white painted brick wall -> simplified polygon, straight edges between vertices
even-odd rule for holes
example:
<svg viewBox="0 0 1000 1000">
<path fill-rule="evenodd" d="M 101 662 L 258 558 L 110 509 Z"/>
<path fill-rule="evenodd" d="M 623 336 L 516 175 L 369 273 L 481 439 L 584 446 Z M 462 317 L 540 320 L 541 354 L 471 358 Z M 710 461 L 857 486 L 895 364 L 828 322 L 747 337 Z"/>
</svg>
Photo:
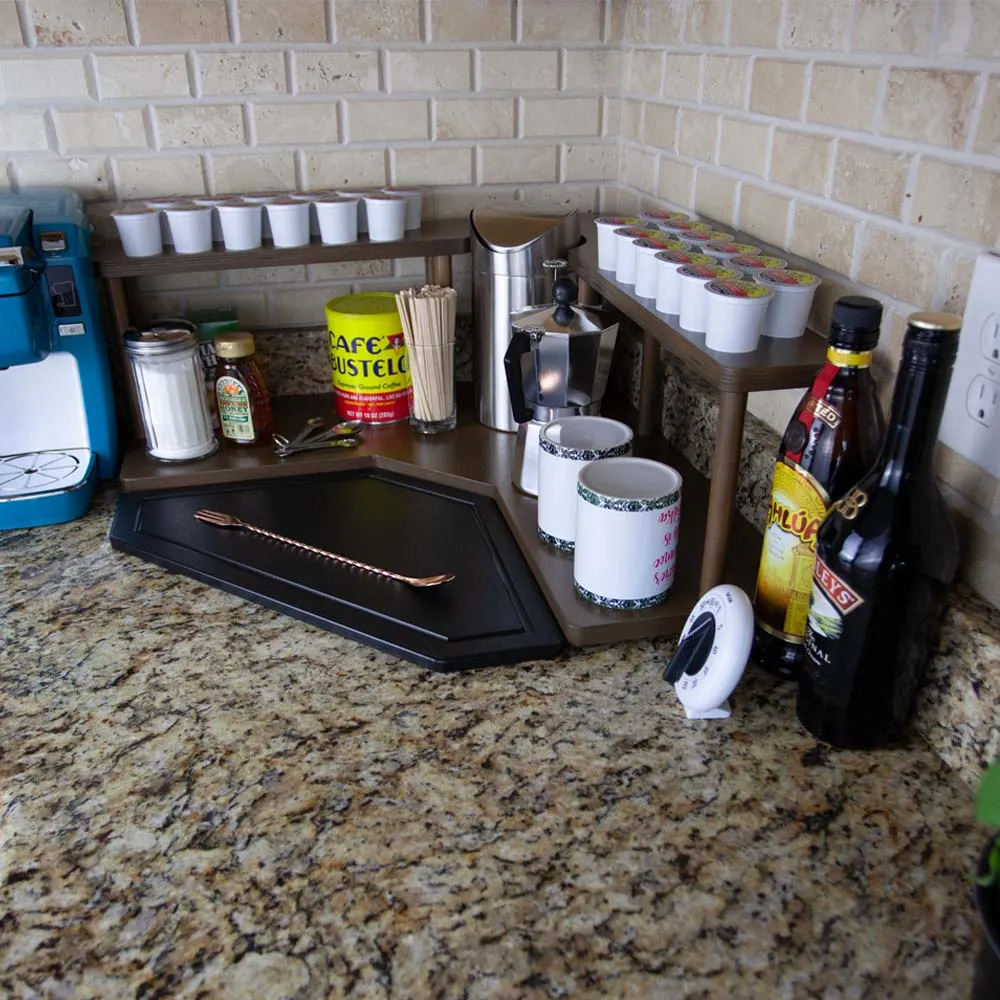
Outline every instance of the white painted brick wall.
<svg viewBox="0 0 1000 1000">
<path fill-rule="evenodd" d="M 813 323 L 825 329 L 834 299 L 852 292 L 873 295 L 887 308 L 877 363 L 884 401 L 889 400 L 907 314 L 917 310 L 963 311 L 976 255 L 1000 246 L 1000 0 L 867 0 L 693 0 L 672 4 L 649 0 L 630 0 L 627 6 L 621 110 L 620 210 L 659 203 L 697 210 L 808 259 L 825 280 L 814 307 Z M 941 447 L 941 473 L 946 481 L 988 510 L 1000 493 L 997 482 Z M 801 393 L 752 393 L 750 409 L 780 431 Z"/>
<path fill-rule="evenodd" d="M 620 91 L 623 58 L 617 0 L 562 0 L 535 2 L 438 0 L 91 0 L 14 0 L 0 32 L 0 187 L 58 183 L 78 187 L 90 201 L 95 226 L 108 233 L 113 202 L 159 195 L 399 183 L 427 184 L 426 216 L 454 217 L 491 198 L 547 197 L 588 210 L 601 208 L 605 188 L 617 186 L 619 138 L 603 102 Z M 316 303 L 354 287 L 395 287 L 411 283 L 420 268 L 403 262 L 343 271 L 303 270 L 247 278 L 247 272 L 172 277 L 164 284 L 147 284 L 144 305 L 149 312 L 231 302 L 249 325 L 278 326 L 324 321 Z M 467 304 L 470 278 L 463 262 L 456 278 Z"/>
</svg>

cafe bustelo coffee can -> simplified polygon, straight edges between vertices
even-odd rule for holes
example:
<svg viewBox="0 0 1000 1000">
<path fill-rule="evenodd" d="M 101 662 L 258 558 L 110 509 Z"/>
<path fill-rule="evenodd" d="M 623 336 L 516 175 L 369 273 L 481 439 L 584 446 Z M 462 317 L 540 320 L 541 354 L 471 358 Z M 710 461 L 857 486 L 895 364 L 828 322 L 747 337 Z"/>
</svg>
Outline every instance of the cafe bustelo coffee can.
<svg viewBox="0 0 1000 1000">
<path fill-rule="evenodd" d="M 410 380 L 408 359 L 399 315 L 393 292 L 374 292 L 342 296 L 330 301 L 325 307 L 329 333 L 329 346 L 336 410 L 341 419 L 359 419 L 371 424 L 391 423 L 408 418 Z"/>
</svg>

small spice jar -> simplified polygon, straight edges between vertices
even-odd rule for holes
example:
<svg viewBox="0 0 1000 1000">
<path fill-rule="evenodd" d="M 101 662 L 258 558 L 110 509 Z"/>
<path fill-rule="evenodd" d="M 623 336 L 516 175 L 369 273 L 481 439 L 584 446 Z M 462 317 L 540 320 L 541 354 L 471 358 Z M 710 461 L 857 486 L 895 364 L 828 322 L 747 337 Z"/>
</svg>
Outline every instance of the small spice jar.
<svg viewBox="0 0 1000 1000">
<path fill-rule="evenodd" d="M 272 424 L 270 397 L 261 371 L 255 356 L 255 343 L 251 333 L 235 332 L 215 336 L 215 349 L 218 361 L 215 373 L 216 395 L 221 432 L 227 442 L 237 445 L 260 445 L 270 440 Z"/>
</svg>

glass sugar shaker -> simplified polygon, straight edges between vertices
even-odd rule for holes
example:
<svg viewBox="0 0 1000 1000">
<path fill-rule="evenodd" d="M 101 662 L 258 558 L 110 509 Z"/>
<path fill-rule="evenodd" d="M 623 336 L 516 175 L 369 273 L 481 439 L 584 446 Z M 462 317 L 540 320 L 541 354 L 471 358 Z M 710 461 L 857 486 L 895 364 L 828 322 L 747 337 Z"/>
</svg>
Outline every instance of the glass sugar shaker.
<svg viewBox="0 0 1000 1000">
<path fill-rule="evenodd" d="M 189 330 L 158 327 L 146 330 L 128 330 L 124 336 L 124 343 L 136 391 L 145 434 L 147 451 L 152 457 L 165 461 L 185 461 L 207 457 L 217 450 L 218 442 L 213 432 L 206 396 L 196 336 Z"/>
</svg>

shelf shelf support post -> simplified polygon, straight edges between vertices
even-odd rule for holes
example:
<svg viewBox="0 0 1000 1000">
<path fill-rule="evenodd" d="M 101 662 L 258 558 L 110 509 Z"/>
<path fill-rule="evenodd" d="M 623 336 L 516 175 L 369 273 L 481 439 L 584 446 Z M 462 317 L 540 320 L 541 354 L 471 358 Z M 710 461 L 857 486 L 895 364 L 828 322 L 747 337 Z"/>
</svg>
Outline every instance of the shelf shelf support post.
<svg viewBox="0 0 1000 1000">
<path fill-rule="evenodd" d="M 643 333 L 637 432 L 639 436 L 647 436 L 657 431 L 661 406 L 659 389 L 660 347 L 658 342 L 652 334 L 644 331 Z"/>
<path fill-rule="evenodd" d="M 720 396 L 719 413 L 717 422 L 701 573 L 700 587 L 703 592 L 724 581 L 725 564 L 735 502 L 747 398 L 747 393 L 722 390 Z"/>
<path fill-rule="evenodd" d="M 425 257 L 425 267 L 426 283 L 444 287 L 452 287 L 452 258 L 448 255 L 438 255 Z"/>
</svg>

